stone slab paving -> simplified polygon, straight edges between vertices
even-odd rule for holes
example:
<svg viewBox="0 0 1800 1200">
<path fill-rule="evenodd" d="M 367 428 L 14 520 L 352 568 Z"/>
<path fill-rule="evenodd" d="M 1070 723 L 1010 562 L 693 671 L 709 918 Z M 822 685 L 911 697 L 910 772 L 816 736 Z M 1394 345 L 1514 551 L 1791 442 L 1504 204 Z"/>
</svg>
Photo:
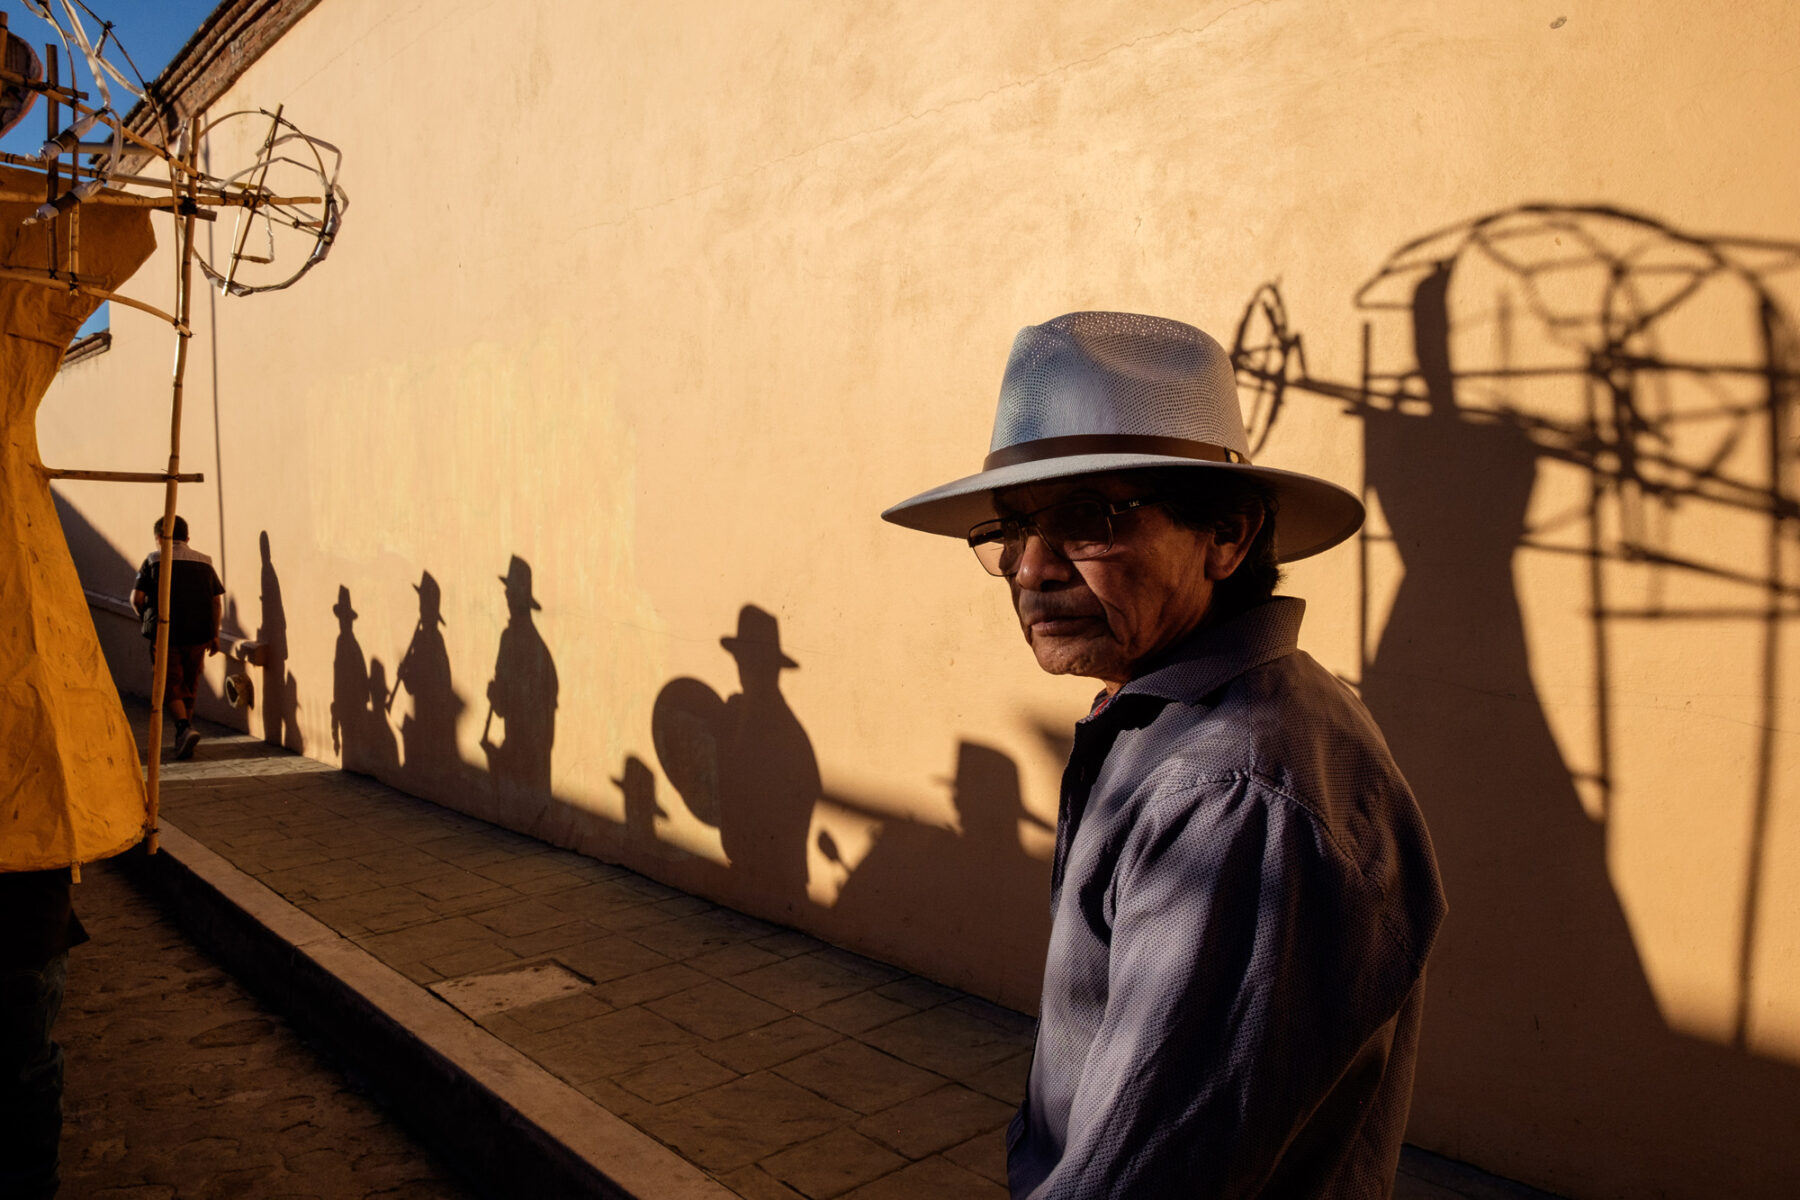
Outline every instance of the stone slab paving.
<svg viewBox="0 0 1800 1200">
<path fill-rule="evenodd" d="M 396 1128 L 384 1113 L 298 1037 L 278 1014 L 268 1010 L 186 939 L 113 863 L 88 866 L 74 897 L 92 940 L 71 952 L 64 1005 L 54 1033 L 67 1054 L 62 1196 L 131 1200 L 222 1200 L 229 1197 L 349 1200 L 473 1200 L 461 1183 Z"/>
<path fill-rule="evenodd" d="M 1021 1015 L 659 884 L 629 871 L 563 851 L 244 737 L 214 730 L 192 761 L 164 767 L 163 811 L 183 832 L 446 1003 L 470 996 L 471 1019 L 607 1109 L 669 1147 L 742 1197 L 1004 1197 L 1003 1131 L 1024 1085 L 1032 1023 Z M 536 998 L 548 977 L 576 983 L 548 998 Z"/>
<path fill-rule="evenodd" d="M 1016 1012 L 664 886 L 628 870 L 556 848 L 215 726 L 192 761 L 164 766 L 164 812 L 187 835 L 447 1004 L 471 996 L 466 1017 L 747 1200 L 1005 1198 L 1004 1130 L 1026 1082 L 1034 1025 Z M 1542 1196 L 1409 1148 L 1395 1194 L 1403 1200 Z"/>
</svg>

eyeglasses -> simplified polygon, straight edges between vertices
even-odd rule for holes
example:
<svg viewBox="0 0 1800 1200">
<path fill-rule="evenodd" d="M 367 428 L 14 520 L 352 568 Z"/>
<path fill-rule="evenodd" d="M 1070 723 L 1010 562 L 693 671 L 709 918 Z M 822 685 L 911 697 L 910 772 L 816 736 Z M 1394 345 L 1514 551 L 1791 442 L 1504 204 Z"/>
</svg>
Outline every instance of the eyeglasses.
<svg viewBox="0 0 1800 1200">
<path fill-rule="evenodd" d="M 1112 547 L 1115 535 L 1113 517 L 1162 502 L 1160 498 L 1150 497 L 1115 502 L 1092 499 L 1077 499 L 1054 504 L 1031 513 L 982 522 L 971 529 L 967 540 L 987 573 L 1000 577 L 1012 577 L 1019 568 L 1029 533 L 1036 532 L 1052 550 L 1071 562 L 1098 558 Z"/>
</svg>

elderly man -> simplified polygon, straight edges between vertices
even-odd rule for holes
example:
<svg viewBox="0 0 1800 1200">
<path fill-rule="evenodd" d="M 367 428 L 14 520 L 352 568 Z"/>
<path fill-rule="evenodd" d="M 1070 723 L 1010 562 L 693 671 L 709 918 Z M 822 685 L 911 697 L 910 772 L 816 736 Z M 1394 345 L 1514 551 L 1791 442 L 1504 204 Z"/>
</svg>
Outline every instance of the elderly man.
<svg viewBox="0 0 1800 1200">
<path fill-rule="evenodd" d="M 1212 337 L 1179 322 L 1129 314 L 1077 312 L 1020 332 L 1007 367 L 986 469 L 893 506 L 883 517 L 910 528 L 967 538 L 984 568 L 1007 581 L 1024 636 L 1044 671 L 1092 676 L 1105 686 L 1076 733 L 1063 781 L 1051 884 L 1053 923 L 1028 1094 L 1009 1132 L 1008 1172 L 1014 1197 L 1385 1197 L 1392 1185 L 1411 1095 L 1425 961 L 1445 909 L 1429 839 L 1417 806 L 1370 716 L 1350 690 L 1296 646 L 1304 602 L 1271 596 L 1281 563 L 1325 550 L 1354 534 L 1364 514 L 1356 497 L 1325 481 L 1250 464 L 1230 360 Z"/>
</svg>

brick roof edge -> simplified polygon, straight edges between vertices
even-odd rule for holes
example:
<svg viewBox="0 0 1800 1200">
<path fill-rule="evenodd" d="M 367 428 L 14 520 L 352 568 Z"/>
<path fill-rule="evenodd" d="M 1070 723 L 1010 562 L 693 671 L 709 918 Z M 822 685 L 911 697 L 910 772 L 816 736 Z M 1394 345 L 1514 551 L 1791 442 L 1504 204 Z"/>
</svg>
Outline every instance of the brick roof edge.
<svg viewBox="0 0 1800 1200">
<path fill-rule="evenodd" d="M 178 121 L 205 111 L 271 47 L 322 0 L 223 0 L 204 20 L 161 73 L 148 84 L 148 94 L 170 104 Z M 145 102 L 138 102 L 126 116 L 126 125 L 141 136 L 155 138 L 157 126 Z M 146 156 L 127 155 L 127 171 L 142 163 Z"/>
</svg>

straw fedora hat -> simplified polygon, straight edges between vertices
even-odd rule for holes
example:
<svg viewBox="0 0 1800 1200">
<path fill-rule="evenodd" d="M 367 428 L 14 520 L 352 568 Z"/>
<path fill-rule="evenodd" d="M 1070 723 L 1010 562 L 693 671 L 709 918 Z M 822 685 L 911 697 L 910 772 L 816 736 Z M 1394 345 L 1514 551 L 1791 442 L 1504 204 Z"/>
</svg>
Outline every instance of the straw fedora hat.
<svg viewBox="0 0 1800 1200">
<path fill-rule="evenodd" d="M 1173 320 L 1129 313 L 1075 312 L 1020 330 L 1002 381 L 990 451 L 981 471 L 909 498 L 882 512 L 887 521 L 926 532 L 961 537 L 975 524 L 995 517 L 994 490 L 1090 474 L 1154 467 L 1177 467 L 1250 476 L 1272 490 L 1277 501 L 1276 552 L 1284 563 L 1319 553 L 1349 538 L 1362 524 L 1365 508 L 1355 495 L 1335 484 L 1303 474 L 1250 464 L 1232 362 L 1220 344 L 1201 330 Z"/>
</svg>

